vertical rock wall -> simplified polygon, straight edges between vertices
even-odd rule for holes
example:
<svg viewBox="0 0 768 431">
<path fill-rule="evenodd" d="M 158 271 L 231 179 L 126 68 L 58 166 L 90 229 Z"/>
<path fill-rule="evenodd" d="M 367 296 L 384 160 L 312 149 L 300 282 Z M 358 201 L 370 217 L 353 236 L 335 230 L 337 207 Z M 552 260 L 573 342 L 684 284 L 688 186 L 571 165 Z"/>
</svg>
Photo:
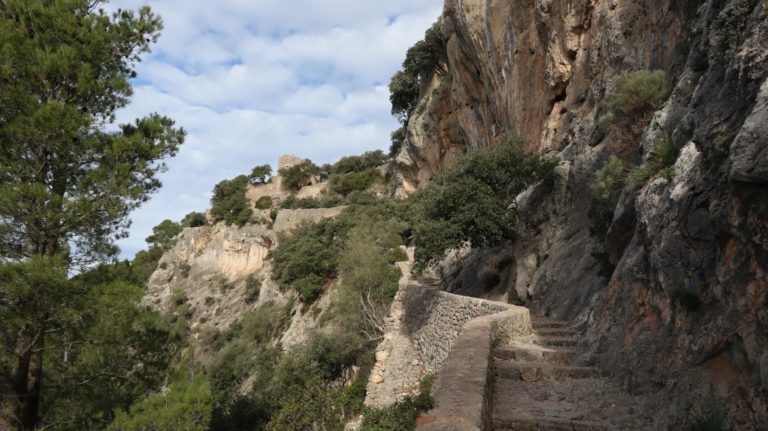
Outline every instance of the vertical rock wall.
<svg viewBox="0 0 768 431">
<path fill-rule="evenodd" d="M 422 187 L 459 152 L 491 145 L 503 131 L 513 130 L 527 139 L 531 149 L 554 153 L 562 160 L 551 179 L 518 197 L 519 220 L 516 240 L 504 252 L 513 252 L 517 275 L 510 278 L 516 296 L 539 312 L 581 323 L 593 354 L 589 357 L 633 393 L 646 395 L 661 427 L 675 429 L 714 402 L 735 429 L 768 429 L 768 169 L 768 105 L 768 2 L 757 0 L 528 0 L 447 0 L 442 20 L 448 41 L 448 75 L 439 78 L 440 103 L 433 102 L 409 126 L 409 138 L 398 159 L 401 193 Z M 596 131 L 597 120 L 605 111 L 604 100 L 620 72 L 639 69 L 665 69 L 675 91 L 638 136 L 609 133 L 603 140 Z M 598 198 L 590 187 L 595 173 L 612 153 L 637 165 L 667 136 L 683 147 L 671 178 L 656 176 L 638 189 L 626 187 L 617 206 Z M 452 133 L 419 133 L 419 139 L 410 139 L 420 130 L 448 130 Z"/>
</svg>

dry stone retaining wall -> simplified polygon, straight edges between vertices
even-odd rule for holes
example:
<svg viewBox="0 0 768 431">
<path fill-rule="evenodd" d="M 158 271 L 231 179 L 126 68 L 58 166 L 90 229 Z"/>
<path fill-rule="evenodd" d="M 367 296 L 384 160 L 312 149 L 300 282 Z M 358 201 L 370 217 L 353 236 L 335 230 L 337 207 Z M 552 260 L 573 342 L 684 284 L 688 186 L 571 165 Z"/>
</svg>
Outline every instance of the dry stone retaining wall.
<svg viewBox="0 0 768 431">
<path fill-rule="evenodd" d="M 412 339 L 424 362 L 428 372 L 435 373 L 441 370 L 454 342 L 465 327 L 468 322 L 476 318 L 510 310 L 512 305 L 452 294 L 436 289 L 426 288 L 416 284 L 410 284 L 403 293 L 404 315 L 404 328 L 408 336 Z"/>
<path fill-rule="evenodd" d="M 490 355 L 491 338 L 499 336 L 507 338 L 527 334 L 530 330 L 530 321 L 527 309 L 508 304 L 461 296 L 424 286 L 408 278 L 407 265 L 404 265 L 403 278 L 392 306 L 385 330 L 384 339 L 377 348 L 375 365 L 368 383 L 366 405 L 377 407 L 387 406 L 410 394 L 418 393 L 420 379 L 427 373 L 438 374 L 438 382 L 443 381 L 442 372 L 457 340 L 464 340 L 458 351 L 471 355 L 477 360 L 477 364 L 463 364 L 472 376 L 481 374 L 489 365 L 483 355 Z M 483 375 L 483 382 L 474 390 L 481 401 L 485 395 L 486 386 Z M 446 400 L 446 405 L 452 405 L 452 400 Z M 486 411 L 478 407 L 477 412 Z"/>
<path fill-rule="evenodd" d="M 290 210 L 284 209 L 279 211 L 276 219 L 274 223 L 273 230 L 278 233 L 287 232 L 297 227 L 304 222 L 315 223 L 326 218 L 332 218 L 340 214 L 347 206 L 340 207 L 312 209 L 296 209 Z"/>
</svg>

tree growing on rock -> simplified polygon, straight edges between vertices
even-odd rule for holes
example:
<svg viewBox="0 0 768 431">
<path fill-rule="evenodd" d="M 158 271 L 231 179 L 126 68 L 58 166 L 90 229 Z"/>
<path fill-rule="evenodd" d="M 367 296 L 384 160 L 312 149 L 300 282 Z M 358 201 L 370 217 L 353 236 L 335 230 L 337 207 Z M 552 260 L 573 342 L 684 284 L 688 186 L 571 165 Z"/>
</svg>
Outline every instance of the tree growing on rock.
<svg viewBox="0 0 768 431">
<path fill-rule="evenodd" d="M 279 170 L 279 174 L 282 180 L 282 186 L 289 190 L 297 191 L 310 184 L 313 178 L 321 174 L 321 169 L 309 160 L 306 160 L 298 164 L 285 168 Z"/>
<path fill-rule="evenodd" d="M 513 134 L 508 134 L 502 141 L 489 149 L 475 150 L 465 155 L 452 166 L 439 174 L 428 188 L 416 196 L 415 207 L 416 215 L 413 228 L 413 241 L 416 246 L 415 269 L 419 271 L 443 258 L 446 252 L 467 243 L 474 247 L 493 246 L 513 234 L 512 227 L 515 219 L 514 200 L 517 195 L 531 185 L 543 179 L 556 166 L 556 161 L 534 154 L 530 155 L 525 152 L 525 141 Z"/>
<path fill-rule="evenodd" d="M 268 178 L 272 176 L 272 169 L 270 165 L 265 164 L 254 167 L 249 177 L 249 181 L 253 184 L 264 184 L 268 182 Z"/>
</svg>

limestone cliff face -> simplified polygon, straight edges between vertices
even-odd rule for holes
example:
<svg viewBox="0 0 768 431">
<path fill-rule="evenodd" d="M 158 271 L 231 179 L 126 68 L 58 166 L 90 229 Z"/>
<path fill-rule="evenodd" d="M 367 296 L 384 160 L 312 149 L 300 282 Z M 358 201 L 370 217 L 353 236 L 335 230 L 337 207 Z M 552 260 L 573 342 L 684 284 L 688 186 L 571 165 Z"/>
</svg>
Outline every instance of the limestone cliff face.
<svg viewBox="0 0 768 431">
<path fill-rule="evenodd" d="M 196 337 L 206 328 L 224 329 L 250 311 L 270 301 L 282 305 L 295 299 L 295 292 L 281 292 L 272 278 L 271 262 L 266 259 L 270 250 L 277 245 L 279 234 L 287 233 L 304 222 L 314 222 L 339 215 L 345 207 L 313 209 L 278 209 L 279 202 L 291 195 L 301 198 L 318 196 L 328 186 L 327 182 L 316 181 L 295 193 L 283 190 L 280 176 L 274 175 L 267 184 L 249 185 L 245 195 L 252 206 L 263 196 L 272 197 L 273 207 L 262 210 L 252 207 L 254 220 L 260 223 L 241 226 L 228 226 L 223 223 L 194 228 L 187 228 L 180 235 L 174 246 L 163 255 L 149 281 L 144 302 L 162 311 L 172 309 L 175 292 L 183 294 L 191 308 L 189 320 L 192 336 Z M 319 318 L 330 302 L 330 298 L 324 297 L 307 310 L 294 303 L 289 327 L 280 339 L 282 346 L 288 348 L 305 340 L 311 332 L 319 327 Z M 293 156 L 284 156 L 279 159 L 278 170 L 300 163 L 304 160 Z M 248 298 L 247 283 L 259 285 L 258 298 Z M 269 221 L 271 211 L 276 211 L 275 220 Z"/>
<path fill-rule="evenodd" d="M 514 256 L 513 274 L 503 276 L 508 295 L 540 312 L 580 323 L 593 353 L 584 361 L 594 361 L 634 393 L 647 396 L 649 409 L 657 413 L 659 429 L 674 428 L 712 399 L 726 412 L 734 429 L 767 429 L 768 421 L 768 2 L 759 0 L 535 0 L 446 0 L 443 22 L 448 42 L 448 74 L 434 78 L 433 86 L 439 90 L 409 125 L 408 140 L 397 160 L 401 194 L 424 186 L 457 152 L 492 145 L 499 134 L 512 129 L 527 139 L 531 150 L 548 151 L 562 160 L 551 179 L 518 196 L 519 222 L 516 240 L 498 253 Z M 620 72 L 637 69 L 665 69 L 674 88 L 672 96 L 634 140 L 613 133 L 602 139 L 596 134 L 597 118 L 605 112 L 603 101 Z M 590 186 L 595 173 L 612 153 L 639 164 L 666 134 L 684 146 L 671 179 L 656 177 L 637 190 L 627 187 L 615 207 L 596 197 Z M 465 268 L 476 268 L 486 258 L 469 256 Z M 458 268 L 455 278 L 466 285 L 469 277 Z"/>
<path fill-rule="evenodd" d="M 149 280 L 145 301 L 161 309 L 169 308 L 175 291 L 184 293 L 193 309 L 192 328 L 205 324 L 221 329 L 226 329 L 230 323 L 241 317 L 244 312 L 270 300 L 280 302 L 286 301 L 272 280 L 269 265 L 265 265 L 265 258 L 275 240 L 274 233 L 258 225 L 240 227 L 220 225 L 184 229 L 175 246 L 161 257 L 158 268 Z M 259 300 L 252 304 L 246 302 L 245 281 L 250 277 L 261 281 Z"/>
</svg>

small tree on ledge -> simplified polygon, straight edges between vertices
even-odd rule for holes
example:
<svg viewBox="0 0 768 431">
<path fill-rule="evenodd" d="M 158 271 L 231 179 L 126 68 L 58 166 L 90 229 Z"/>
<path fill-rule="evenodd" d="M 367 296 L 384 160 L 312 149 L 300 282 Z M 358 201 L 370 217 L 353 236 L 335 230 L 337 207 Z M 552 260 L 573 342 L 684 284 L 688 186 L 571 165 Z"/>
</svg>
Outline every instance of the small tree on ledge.
<svg viewBox="0 0 768 431">
<path fill-rule="evenodd" d="M 250 184 L 264 184 L 268 182 L 268 177 L 272 177 L 272 169 L 270 165 L 267 164 L 254 167 L 249 177 Z"/>
</svg>

